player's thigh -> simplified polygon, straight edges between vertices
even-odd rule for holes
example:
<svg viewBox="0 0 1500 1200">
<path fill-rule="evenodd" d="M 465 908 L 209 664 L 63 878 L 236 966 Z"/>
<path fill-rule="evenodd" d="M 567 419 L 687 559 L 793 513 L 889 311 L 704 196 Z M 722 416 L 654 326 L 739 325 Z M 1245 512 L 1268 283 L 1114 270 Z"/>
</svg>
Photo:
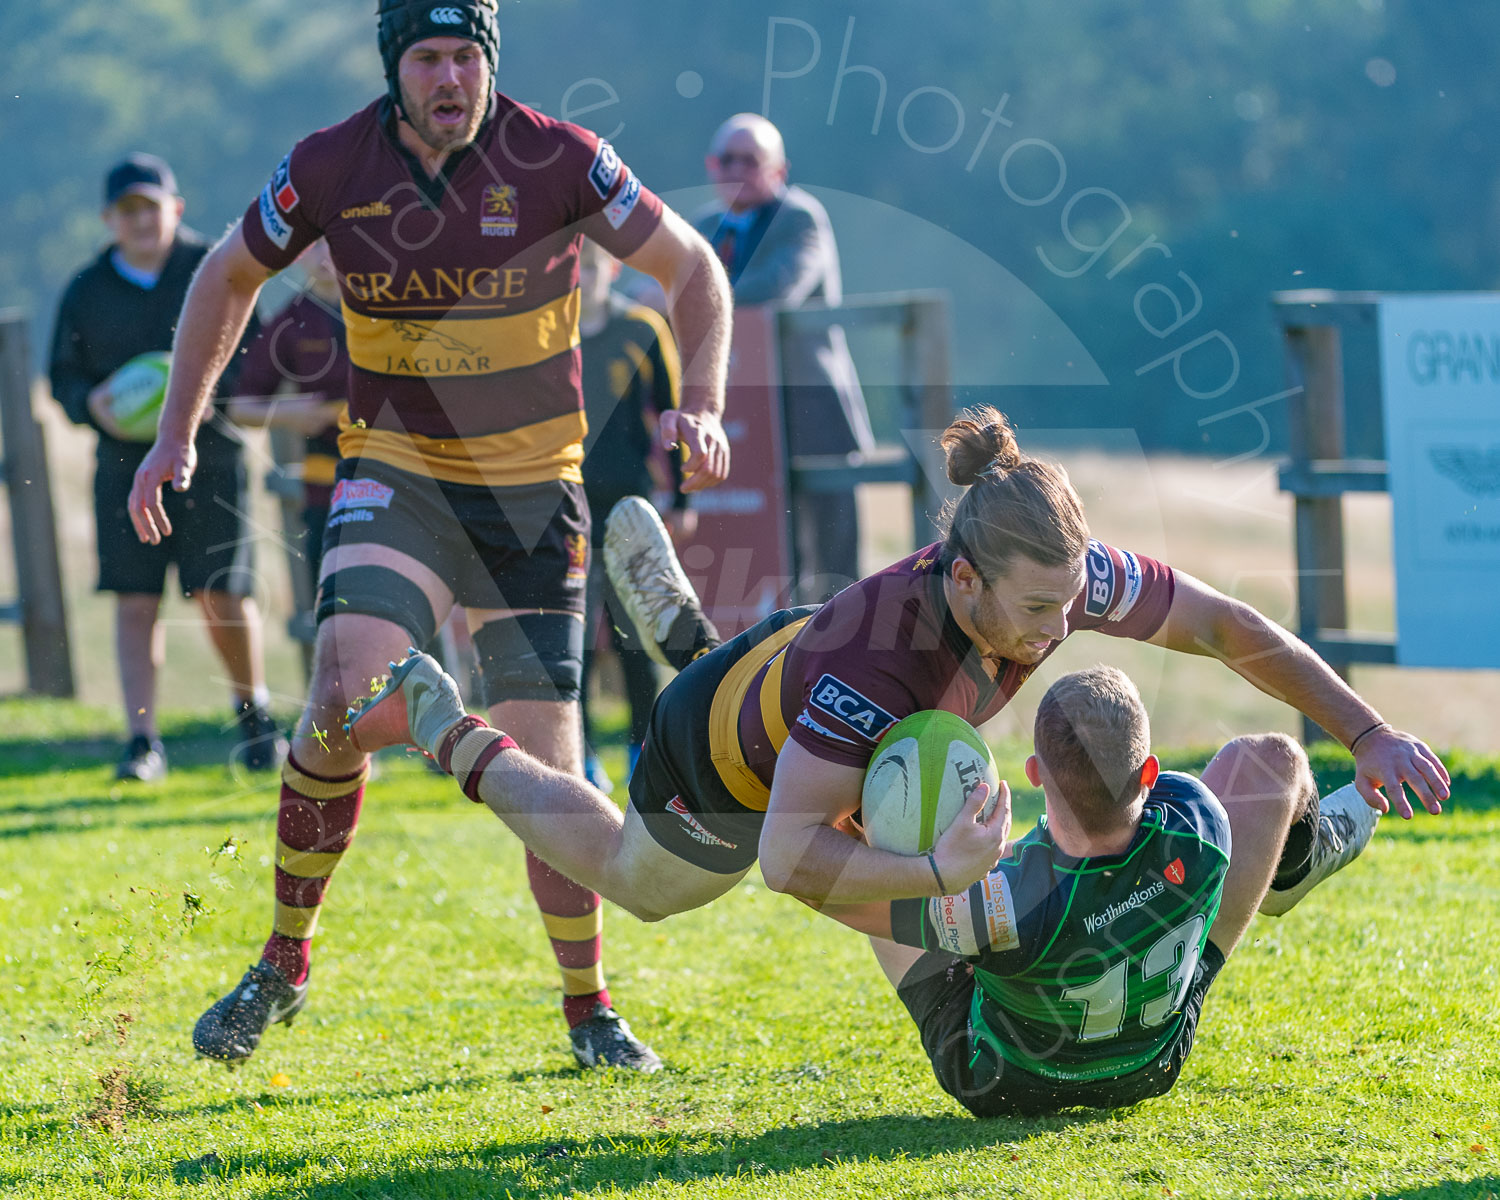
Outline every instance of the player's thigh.
<svg viewBox="0 0 1500 1200">
<path fill-rule="evenodd" d="M 1233 819 L 1235 805 L 1246 812 L 1291 818 L 1310 807 L 1315 807 L 1316 787 L 1305 751 L 1287 734 L 1268 732 L 1236 737 L 1219 750 L 1203 771 L 1201 780 L 1221 800 Z"/>
<path fill-rule="evenodd" d="M 871 936 L 869 940 L 876 959 L 887 979 L 893 986 L 899 988 L 907 976 L 924 957 L 926 952 L 916 948 L 902 945 L 884 938 Z"/>
<path fill-rule="evenodd" d="M 644 920 L 655 920 L 700 907 L 729 892 L 748 873 L 748 866 L 731 873 L 711 871 L 690 862 L 662 846 L 649 832 L 635 807 L 632 803 L 625 812 L 620 851 L 608 869 L 615 878 L 636 900 L 630 909 Z"/>
<path fill-rule="evenodd" d="M 481 697 L 485 707 L 498 712 L 498 721 L 524 722 L 527 729 L 536 728 L 548 713 L 568 721 L 568 727 L 556 730 L 559 747 L 566 736 L 577 740 L 577 719 L 573 712 L 581 696 L 584 625 L 582 612 L 568 605 L 567 596 L 557 596 L 558 607 L 522 610 L 467 609 L 467 615 L 475 652 L 481 671 Z M 525 746 L 520 727 L 506 730 Z M 569 752 L 569 762 L 578 752 L 576 747 Z M 545 737 L 545 730 L 537 729 L 538 737 Z"/>
<path fill-rule="evenodd" d="M 316 615 L 322 642 L 322 626 L 337 618 L 351 616 L 373 617 L 403 629 L 405 644 L 396 649 L 403 653 L 408 645 L 420 649 L 428 643 L 452 607 L 452 591 L 434 567 L 403 551 L 373 542 L 358 542 L 328 547 L 321 565 Z M 332 643 L 361 663 L 370 660 L 342 634 Z M 388 659 L 380 659 L 381 670 Z"/>
<path fill-rule="evenodd" d="M 631 907 L 640 916 L 647 910 L 659 917 L 696 908 L 729 891 L 747 872 L 756 859 L 762 814 L 746 811 L 736 814 L 706 811 L 697 794 L 705 789 L 691 784 L 696 768 L 713 771 L 705 753 L 700 762 L 670 761 L 659 736 L 649 733 L 629 782 L 629 802 L 625 812 L 621 850 L 615 861 L 641 905 Z"/>
<path fill-rule="evenodd" d="M 474 554 L 454 504 L 441 483 L 378 462 L 346 460 L 340 464 L 323 538 L 316 617 L 321 622 L 332 616 L 356 613 L 383 618 L 406 628 L 413 646 L 425 647 L 452 607 L 456 578 Z"/>
<path fill-rule="evenodd" d="M 475 496 L 474 489 L 448 488 L 445 495 L 462 518 L 464 531 L 475 553 L 454 580 L 456 600 L 469 610 L 512 613 L 554 611 L 583 614 L 590 557 L 590 518 L 582 486 L 564 481 L 550 481 L 537 484 L 488 489 Z"/>
</svg>

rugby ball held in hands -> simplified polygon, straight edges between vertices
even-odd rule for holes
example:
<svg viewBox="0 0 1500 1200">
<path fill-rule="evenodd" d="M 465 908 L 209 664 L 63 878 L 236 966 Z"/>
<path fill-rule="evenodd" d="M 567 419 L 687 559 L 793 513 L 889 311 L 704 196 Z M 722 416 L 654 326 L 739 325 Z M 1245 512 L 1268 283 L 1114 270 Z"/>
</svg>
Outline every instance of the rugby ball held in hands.
<svg viewBox="0 0 1500 1200">
<path fill-rule="evenodd" d="M 124 437 L 130 441 L 149 442 L 154 440 L 165 396 L 170 366 L 170 353 L 155 350 L 136 356 L 119 368 L 110 378 L 110 412 Z"/>
<path fill-rule="evenodd" d="M 862 819 L 866 841 L 875 848 L 906 855 L 925 854 L 961 811 L 968 795 L 979 782 L 987 782 L 991 793 L 983 814 L 987 818 L 998 801 L 999 782 L 991 751 L 977 731 L 959 716 L 939 709 L 914 713 L 895 724 L 882 739 L 867 768 L 862 793 Z"/>
</svg>

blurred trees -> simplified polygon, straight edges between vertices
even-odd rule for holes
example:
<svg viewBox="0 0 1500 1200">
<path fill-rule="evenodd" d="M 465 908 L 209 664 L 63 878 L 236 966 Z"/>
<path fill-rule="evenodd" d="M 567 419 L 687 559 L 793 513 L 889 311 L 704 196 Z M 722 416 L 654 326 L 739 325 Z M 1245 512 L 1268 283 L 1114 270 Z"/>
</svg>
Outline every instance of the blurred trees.
<svg viewBox="0 0 1500 1200">
<path fill-rule="evenodd" d="M 1231 6 L 1179 0 L 1127 6 L 1115 0 L 941 0 L 929 5 L 750 0 L 734 6 L 605 4 L 598 0 L 511 0 L 503 5 L 502 90 L 557 114 L 572 84 L 574 107 L 616 94 L 620 101 L 580 118 L 606 132 L 623 122 L 617 141 L 626 157 L 658 191 L 701 184 L 703 144 L 724 114 L 763 106 L 768 43 L 775 36 L 769 114 L 785 131 L 797 179 L 879 200 L 952 231 L 1011 272 L 1074 330 L 1111 384 L 1107 389 L 1004 390 L 995 399 L 1033 421 L 1137 426 L 1147 444 L 1203 445 L 1197 422 L 1165 419 L 1183 408 L 1164 371 L 1135 375 L 1158 342 L 1143 333 L 1132 308 L 1135 288 L 1153 274 L 1106 276 L 1125 250 L 1153 233 L 1203 292 L 1199 330 L 1220 328 L 1241 353 L 1243 379 L 1222 404 L 1241 403 L 1279 389 L 1282 363 L 1265 298 L 1272 289 L 1310 286 L 1371 290 L 1491 288 L 1500 272 L 1500 194 L 1491 146 L 1500 99 L 1488 49 L 1500 40 L 1500 7 L 1472 0 L 1422 7 L 1413 0 L 1248 0 Z M 163 153 L 179 172 L 192 224 L 213 235 L 239 214 L 295 139 L 352 112 L 382 90 L 371 1 L 122 0 L 114 4 L 37 0 L 0 7 L 0 45 L 6 46 L 0 126 L 6 181 L 0 200 L 0 302 L 30 309 L 45 337 L 60 287 L 102 239 L 97 214 L 101 174 L 120 153 L 137 148 Z M 1080 188 L 1105 189 L 1129 208 L 1130 231 L 1094 269 L 1067 280 L 1044 267 L 1039 248 L 1056 264 L 1081 262 L 1060 221 L 1062 205 Z M 1046 142 L 1064 161 L 1067 177 L 1055 203 L 1017 204 L 998 183 L 999 157 L 1020 138 Z M 1015 156 L 1013 182 L 1047 191 L 1045 151 Z M 1074 235 L 1102 236 L 1112 216 L 1104 203 L 1077 206 Z M 958 304 L 983 307 L 987 299 L 960 276 L 950 283 Z M 847 35 L 847 66 L 873 69 L 837 76 Z M 1006 96 L 1003 124 L 983 116 Z M 986 151 L 969 163 L 988 125 Z M 880 83 L 887 92 L 874 133 Z"/>
</svg>

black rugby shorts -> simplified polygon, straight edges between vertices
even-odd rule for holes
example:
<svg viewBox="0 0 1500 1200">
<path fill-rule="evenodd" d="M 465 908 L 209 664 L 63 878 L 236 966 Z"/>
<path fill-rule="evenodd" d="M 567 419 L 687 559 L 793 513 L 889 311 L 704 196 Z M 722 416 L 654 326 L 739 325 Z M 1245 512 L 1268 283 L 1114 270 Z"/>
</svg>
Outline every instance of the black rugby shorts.
<svg viewBox="0 0 1500 1200">
<path fill-rule="evenodd" d="M 253 537 L 247 514 L 246 471 L 239 455 L 202 457 L 189 492 L 178 493 L 168 485 L 162 488 L 162 503 L 173 533 L 154 546 L 140 541 L 130 520 L 126 504 L 140 457 L 100 454 L 95 470 L 94 498 L 99 566 L 98 591 L 162 595 L 169 565 L 176 564 L 179 587 L 185 596 L 204 589 L 246 597 L 254 592 Z"/>
<path fill-rule="evenodd" d="M 1121 1077 L 1074 1082 L 1048 1079 L 998 1059 L 988 1046 L 976 1046 L 969 1027 L 976 980 L 967 961 L 941 952 L 927 953 L 911 968 L 896 992 L 914 1020 L 939 1085 L 977 1117 L 1036 1117 L 1075 1107 L 1120 1108 L 1166 1093 L 1175 1084 L 1193 1044 L 1206 993 L 1226 960 L 1211 942 L 1205 947 L 1184 1005 L 1184 1019 L 1176 1037 L 1151 1064 Z"/>
<path fill-rule="evenodd" d="M 581 485 L 562 481 L 494 488 L 437 481 L 372 460 L 341 460 L 323 537 L 322 553 L 325 559 L 340 545 L 377 544 L 408 554 L 433 570 L 453 591 L 456 603 L 466 608 L 558 611 L 583 614 L 589 559 L 590 517 Z M 383 605 L 367 606 L 357 591 L 340 590 L 334 612 L 386 612 Z"/>
</svg>

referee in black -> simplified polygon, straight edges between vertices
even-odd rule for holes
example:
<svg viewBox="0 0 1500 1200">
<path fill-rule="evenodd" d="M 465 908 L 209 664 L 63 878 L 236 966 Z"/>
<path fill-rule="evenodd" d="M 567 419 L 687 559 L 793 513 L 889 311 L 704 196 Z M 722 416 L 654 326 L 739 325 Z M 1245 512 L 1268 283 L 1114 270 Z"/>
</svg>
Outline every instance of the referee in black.
<svg viewBox="0 0 1500 1200">
<path fill-rule="evenodd" d="M 99 565 L 98 590 L 116 594 L 116 648 L 129 737 L 116 774 L 120 779 L 155 781 L 168 769 L 155 718 L 155 682 L 165 654 L 164 630 L 157 619 L 169 564 L 175 564 L 182 594 L 196 597 L 229 680 L 241 738 L 234 757 L 250 770 L 274 768 L 286 746 L 267 713 L 260 612 L 251 594 L 253 579 L 245 468 L 239 443 L 208 421 L 196 440 L 200 471 L 192 495 L 168 495 L 174 533 L 158 545 L 143 545 L 135 536 L 125 507 L 134 474 L 151 443 L 127 440 L 111 416 L 110 376 L 142 352 L 170 350 L 186 290 L 208 243 L 181 223 L 184 207 L 172 169 L 160 157 L 134 153 L 107 172 L 102 217 L 112 240 L 71 282 L 62 296 L 49 363 L 53 394 L 73 421 L 98 431 L 94 493 Z M 218 384 L 221 397 L 230 394 L 238 358 Z M 253 320 L 244 344 L 257 332 Z"/>
</svg>

